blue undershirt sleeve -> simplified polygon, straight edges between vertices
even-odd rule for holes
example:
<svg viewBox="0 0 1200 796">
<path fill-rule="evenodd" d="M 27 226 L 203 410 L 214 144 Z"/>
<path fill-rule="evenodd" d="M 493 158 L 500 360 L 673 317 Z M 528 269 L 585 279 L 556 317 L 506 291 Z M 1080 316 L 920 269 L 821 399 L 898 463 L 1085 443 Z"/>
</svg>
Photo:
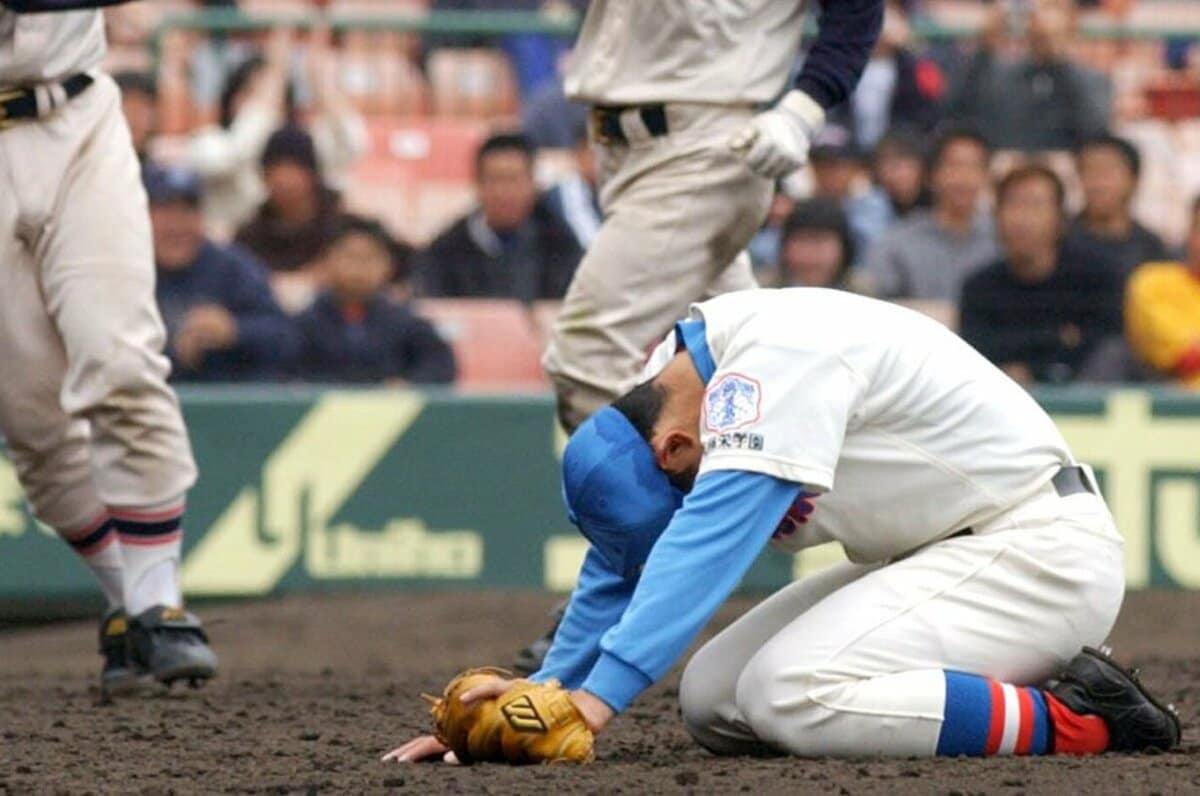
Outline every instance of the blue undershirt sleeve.
<svg viewBox="0 0 1200 796">
<path fill-rule="evenodd" d="M 827 110 L 837 105 L 850 96 L 859 80 L 882 30 L 884 11 L 884 0 L 821 0 L 817 38 L 808 52 L 795 85 Z"/>
<path fill-rule="evenodd" d="M 801 491 L 801 485 L 763 474 L 743 471 L 712 471 L 702 475 L 652 550 L 629 605 L 619 623 L 605 634 L 600 644 L 600 655 L 582 686 L 618 712 L 625 709 L 638 694 L 665 674 L 746 574 Z"/>
<path fill-rule="evenodd" d="M 578 688 L 594 665 L 600 653 L 600 641 L 605 632 L 617 623 L 626 609 L 637 583 L 637 579 L 626 579 L 610 568 L 601 554 L 593 547 L 589 547 L 580 572 L 577 585 L 541 667 L 530 679 L 539 682 L 554 678 L 570 689 Z"/>
</svg>

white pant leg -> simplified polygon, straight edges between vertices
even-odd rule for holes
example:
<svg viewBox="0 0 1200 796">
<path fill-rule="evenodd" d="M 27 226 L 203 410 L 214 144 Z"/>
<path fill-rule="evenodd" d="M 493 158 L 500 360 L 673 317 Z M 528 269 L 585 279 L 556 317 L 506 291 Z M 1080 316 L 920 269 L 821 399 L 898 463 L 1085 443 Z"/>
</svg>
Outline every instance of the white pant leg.
<svg viewBox="0 0 1200 796">
<path fill-rule="evenodd" d="M 196 479 L 190 447 L 176 398 L 165 381 L 170 366 L 161 353 L 165 335 L 154 297 L 155 276 L 148 213 L 138 165 L 120 109 L 119 92 L 110 78 L 99 74 L 94 85 L 46 119 L 20 123 L 0 132 L 0 156 L 4 159 L 15 200 L 18 243 L 35 272 L 38 304 L 52 325 L 38 324 L 8 333 L 54 337 L 66 357 L 30 364 L 42 378 L 59 380 L 57 400 L 64 415 L 88 421 L 90 428 L 90 463 L 98 497 L 109 506 L 142 507 L 180 498 Z M 9 412 L 5 430 L 12 439 L 27 440 L 42 433 L 19 411 Z M 25 480 L 31 494 L 46 486 Z M 43 472 L 38 478 L 57 479 L 56 472 Z M 25 341 L 28 351 L 45 341 Z M 52 442 L 39 438 L 33 447 L 44 447 Z"/>
<path fill-rule="evenodd" d="M 570 430 L 629 387 L 639 374 L 648 351 L 683 316 L 689 304 L 719 293 L 756 287 L 748 259 L 738 257 L 765 218 L 772 195 L 772 182 L 754 174 L 727 146 L 728 137 L 750 117 L 750 110 L 706 106 L 671 107 L 670 135 L 598 148 L 605 220 L 575 273 L 542 362 L 558 393 L 560 418 Z"/>
<path fill-rule="evenodd" d="M 0 345 L 0 413 L 0 432 L 7 440 L 7 452 L 37 519 L 64 533 L 86 527 L 103 509 L 91 477 L 88 424 L 63 412 L 58 396 L 67 367 L 63 345 L 44 307 L 34 261 L 20 233 L 18 195 L 13 186 L 10 158 L 15 154 L 3 146 L 4 132 L 0 132 Z"/>
<path fill-rule="evenodd" d="M 961 670 L 1017 684 L 1040 684 L 1083 646 L 1102 643 L 1114 624 L 1124 591 L 1121 543 L 1104 502 L 1088 494 L 1064 498 L 1043 499 L 976 535 L 952 538 L 867 574 L 832 592 L 779 631 L 753 655 L 737 680 L 735 720 L 768 745 L 793 754 L 809 756 L 928 756 L 934 753 L 943 716 L 944 690 L 943 670 Z"/>
<path fill-rule="evenodd" d="M 727 755 L 760 754 L 776 751 L 763 743 L 746 724 L 738 709 L 736 695 L 738 681 L 748 662 L 759 649 L 781 630 L 830 594 L 876 568 L 843 562 L 786 586 L 757 605 L 698 650 L 688 663 L 682 677 L 679 694 L 682 717 L 688 731 L 696 741 L 714 753 Z"/>
</svg>

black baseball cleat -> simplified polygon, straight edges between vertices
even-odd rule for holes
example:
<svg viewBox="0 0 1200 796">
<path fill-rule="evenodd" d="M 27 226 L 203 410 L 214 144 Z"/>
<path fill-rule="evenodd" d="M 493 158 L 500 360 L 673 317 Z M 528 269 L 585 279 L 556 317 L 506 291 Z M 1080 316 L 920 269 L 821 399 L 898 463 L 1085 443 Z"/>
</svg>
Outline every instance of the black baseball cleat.
<svg viewBox="0 0 1200 796">
<path fill-rule="evenodd" d="M 1075 656 L 1057 678 L 1047 683 L 1046 690 L 1071 710 L 1082 715 L 1098 715 L 1105 721 L 1109 731 L 1109 750 L 1118 751 L 1168 750 L 1178 745 L 1181 737 L 1180 721 L 1173 706 L 1163 704 L 1149 694 L 1138 678 L 1137 672 L 1124 669 L 1110 657 L 1108 650 L 1086 647 Z"/>
<path fill-rule="evenodd" d="M 128 619 L 123 609 L 118 607 L 109 610 L 102 618 L 99 632 L 100 652 L 104 660 L 101 676 L 101 695 L 106 698 L 128 694 L 138 690 L 144 684 L 146 672 L 131 659 L 128 644 Z"/>
<path fill-rule="evenodd" d="M 157 681 L 168 686 L 179 680 L 185 680 L 195 686 L 215 676 L 217 669 L 217 658 L 209 646 L 207 637 L 198 618 L 183 609 L 157 605 L 132 618 L 129 624 L 129 647 L 133 663 L 142 667 Z"/>
<path fill-rule="evenodd" d="M 567 603 L 563 602 L 556 606 L 554 610 L 552 625 L 546 633 L 518 652 L 512 666 L 514 672 L 521 676 L 528 676 L 536 672 L 541 668 L 546 655 L 552 645 L 557 630 L 565 612 Z"/>
</svg>

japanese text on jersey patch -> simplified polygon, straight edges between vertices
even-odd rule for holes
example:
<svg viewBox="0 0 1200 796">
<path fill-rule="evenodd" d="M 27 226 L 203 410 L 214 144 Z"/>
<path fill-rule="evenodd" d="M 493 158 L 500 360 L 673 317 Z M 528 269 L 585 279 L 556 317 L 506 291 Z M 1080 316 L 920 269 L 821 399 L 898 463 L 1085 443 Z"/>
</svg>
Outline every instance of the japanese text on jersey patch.
<svg viewBox="0 0 1200 796">
<path fill-rule="evenodd" d="M 705 428 L 711 432 L 723 432 L 738 429 L 752 424 L 760 420 L 761 398 L 761 385 L 757 380 L 737 373 L 731 373 L 723 376 L 708 388 L 704 399 Z"/>
</svg>

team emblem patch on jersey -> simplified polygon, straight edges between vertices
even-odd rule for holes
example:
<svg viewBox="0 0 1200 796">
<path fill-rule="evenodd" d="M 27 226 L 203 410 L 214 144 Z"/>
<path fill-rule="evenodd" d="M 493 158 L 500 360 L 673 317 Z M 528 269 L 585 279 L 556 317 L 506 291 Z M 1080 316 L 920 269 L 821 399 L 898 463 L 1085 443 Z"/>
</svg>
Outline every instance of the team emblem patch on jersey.
<svg viewBox="0 0 1200 796">
<path fill-rule="evenodd" d="M 705 423 L 706 429 L 711 432 L 723 432 L 741 428 L 760 420 L 761 396 L 761 385 L 757 380 L 740 374 L 731 373 L 723 376 L 710 386 L 704 397 Z"/>
</svg>

